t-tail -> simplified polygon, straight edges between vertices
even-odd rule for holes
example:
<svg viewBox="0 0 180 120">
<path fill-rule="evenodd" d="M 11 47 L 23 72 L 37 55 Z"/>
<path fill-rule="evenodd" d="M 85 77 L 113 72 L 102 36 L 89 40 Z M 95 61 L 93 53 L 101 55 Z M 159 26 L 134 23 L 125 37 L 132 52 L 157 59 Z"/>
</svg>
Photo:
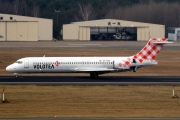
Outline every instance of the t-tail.
<svg viewBox="0 0 180 120">
<path fill-rule="evenodd" d="M 131 67 L 134 73 L 135 71 L 136 73 L 137 68 L 144 67 L 142 66 L 156 65 L 157 63 L 158 62 L 154 60 L 162 48 L 163 48 L 164 44 L 170 43 L 174 43 L 172 42 L 167 42 L 169 41 L 165 38 L 151 38 L 148 42 L 146 46 L 139 52 L 136 54 L 132 56 L 131 57 Z"/>
<path fill-rule="evenodd" d="M 162 48 L 163 48 L 164 44 L 171 43 L 173 42 L 168 42 L 166 38 L 153 38 L 151 39 L 150 39 L 145 47 L 139 52 L 133 56 L 133 60 L 134 59 L 139 62 L 141 63 L 146 60 L 151 60 L 153 61 L 156 57 Z"/>
</svg>

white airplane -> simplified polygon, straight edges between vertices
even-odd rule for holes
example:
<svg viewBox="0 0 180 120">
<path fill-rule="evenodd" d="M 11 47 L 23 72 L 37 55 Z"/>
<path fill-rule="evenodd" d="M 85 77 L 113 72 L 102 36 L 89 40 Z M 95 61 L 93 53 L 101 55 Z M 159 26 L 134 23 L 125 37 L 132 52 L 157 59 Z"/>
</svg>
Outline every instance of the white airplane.
<svg viewBox="0 0 180 120">
<path fill-rule="evenodd" d="M 13 72 L 16 78 L 17 77 L 19 73 L 70 73 L 90 73 L 90 77 L 95 78 L 99 77 L 98 76 L 98 75 L 112 72 L 118 72 L 131 71 L 136 72 L 137 69 L 145 66 L 156 65 L 157 61 L 154 60 L 157 55 L 160 51 L 164 44 L 168 43 L 172 43 L 174 42 L 170 42 L 165 38 L 153 38 L 149 40 L 147 44 L 141 51 L 136 54 L 132 56 L 126 57 L 44 57 L 46 56 L 40 57 L 30 57 L 22 58 L 18 60 L 14 63 L 6 67 L 6 71 Z"/>
</svg>

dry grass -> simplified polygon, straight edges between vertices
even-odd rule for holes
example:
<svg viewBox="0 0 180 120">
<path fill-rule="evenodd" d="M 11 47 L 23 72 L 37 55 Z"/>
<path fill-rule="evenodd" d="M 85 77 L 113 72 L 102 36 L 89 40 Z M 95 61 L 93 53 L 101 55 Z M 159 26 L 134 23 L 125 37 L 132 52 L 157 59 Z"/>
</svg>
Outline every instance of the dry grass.
<svg viewBox="0 0 180 120">
<path fill-rule="evenodd" d="M 169 117 L 180 117 L 179 110 L 180 112 L 180 99 L 171 98 L 172 92 L 172 86 L 10 86 L 12 85 L 4 86 L 1 85 L 0 88 L 6 88 L 6 92 L 5 97 L 11 102 L 7 104 L 0 103 L 0 118 L 28 118 L 41 117 L 45 118 L 46 117 L 50 118 L 56 115 L 58 117 L 111 117 L 115 118 L 128 117 Z M 176 95 L 180 96 L 180 86 L 176 86 L 175 91 Z"/>
<path fill-rule="evenodd" d="M 35 49 L 29 48 L 1 48 L 0 51 L 0 75 L 12 75 L 12 73 L 9 73 L 5 71 L 6 66 L 12 63 L 18 59 L 23 57 L 36 56 L 44 56 L 42 55 L 51 56 L 130 56 L 138 52 L 138 50 L 129 50 L 109 49 L 111 50 L 105 49 L 88 49 L 84 50 L 83 48 L 70 49 L 66 48 L 56 48 L 48 49 L 42 48 L 44 49 L 36 48 Z M 180 51 L 178 50 L 162 50 L 155 60 L 159 60 L 159 64 L 155 66 L 146 67 L 138 70 L 136 73 L 128 72 L 122 73 L 104 74 L 107 75 L 118 75 L 120 76 L 125 75 L 142 76 L 140 75 L 148 76 L 155 75 L 155 76 L 159 75 L 166 76 L 179 76 L 180 74 L 180 59 L 179 54 L 180 56 Z M 72 74 L 75 75 L 85 75 L 83 74 Z M 63 75 L 65 74 L 61 74 L 59 75 Z"/>
</svg>

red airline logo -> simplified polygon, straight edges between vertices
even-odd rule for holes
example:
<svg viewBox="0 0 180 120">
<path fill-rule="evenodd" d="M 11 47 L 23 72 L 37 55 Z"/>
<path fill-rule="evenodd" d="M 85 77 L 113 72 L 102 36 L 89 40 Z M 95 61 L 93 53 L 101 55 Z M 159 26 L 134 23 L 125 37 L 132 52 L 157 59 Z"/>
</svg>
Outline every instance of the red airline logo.
<svg viewBox="0 0 180 120">
<path fill-rule="evenodd" d="M 60 62 L 56 61 L 55 64 L 57 66 L 59 66 Z"/>
</svg>

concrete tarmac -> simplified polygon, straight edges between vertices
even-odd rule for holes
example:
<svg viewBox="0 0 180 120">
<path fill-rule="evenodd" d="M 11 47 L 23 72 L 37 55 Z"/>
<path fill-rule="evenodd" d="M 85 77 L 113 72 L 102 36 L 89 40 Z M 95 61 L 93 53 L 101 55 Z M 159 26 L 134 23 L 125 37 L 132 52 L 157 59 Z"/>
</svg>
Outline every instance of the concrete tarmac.
<svg viewBox="0 0 180 120">
<path fill-rule="evenodd" d="M 9 48 L 66 48 L 70 49 L 79 48 L 88 48 L 105 49 L 124 49 L 139 50 L 143 48 L 147 43 L 147 41 L 60 41 L 56 42 L 52 41 L 41 41 L 39 42 L 0 42 L 0 49 Z M 173 50 L 180 50 L 180 42 L 175 42 L 171 44 L 166 44 L 164 48 L 162 49 Z"/>
<path fill-rule="evenodd" d="M 95 79 L 93 79 L 88 76 L 20 76 L 17 78 L 16 78 L 13 76 L 1 76 L 0 79 L 0 84 L 14 84 L 12 85 L 21 84 L 26 84 L 45 85 L 180 85 L 180 76 L 99 76 L 99 78 Z"/>
</svg>

